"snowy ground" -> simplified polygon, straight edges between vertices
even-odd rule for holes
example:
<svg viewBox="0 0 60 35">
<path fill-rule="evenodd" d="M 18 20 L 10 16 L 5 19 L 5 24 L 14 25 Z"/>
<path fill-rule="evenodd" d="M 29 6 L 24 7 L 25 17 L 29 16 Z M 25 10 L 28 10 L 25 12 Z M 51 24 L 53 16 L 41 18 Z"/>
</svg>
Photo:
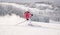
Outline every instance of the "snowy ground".
<svg viewBox="0 0 60 35">
<path fill-rule="evenodd" d="M 28 22 L 27 21 L 21 24 L 17 25 L 16 24 L 20 22 L 26 20 L 22 18 L 21 18 L 18 16 L 13 14 L 12 16 L 6 15 L 7 16 L 3 16 L 1 17 L 0 15 L 0 35 L 60 35 L 60 24 L 48 23 L 39 22 L 35 22 L 31 21 L 32 24 L 36 26 L 28 26 L 27 24 Z M 41 24 L 41 28 L 40 26 Z"/>
<path fill-rule="evenodd" d="M 14 14 L 12 14 L 12 16 L 7 15 L 5 16 L 0 16 L 0 35 L 60 35 L 60 24 L 55 22 L 56 21 L 51 21 L 50 23 L 38 22 L 31 21 L 31 24 L 33 24 L 29 26 L 28 24 L 30 21 L 22 22 L 24 23 L 20 24 L 19 25 L 18 23 L 19 23 L 25 20 L 26 19 L 21 18 L 18 16 Z M 16 8 L 18 6 L 17 4 Z M 18 9 L 20 7 L 19 5 Z M 24 7 L 21 8 L 24 9 Z M 17 26 L 16 24 L 17 24 L 18 24 Z M 26 8 L 26 10 L 27 10 L 27 9 Z M 53 23 L 52 24 L 52 22 L 53 22 Z"/>
</svg>

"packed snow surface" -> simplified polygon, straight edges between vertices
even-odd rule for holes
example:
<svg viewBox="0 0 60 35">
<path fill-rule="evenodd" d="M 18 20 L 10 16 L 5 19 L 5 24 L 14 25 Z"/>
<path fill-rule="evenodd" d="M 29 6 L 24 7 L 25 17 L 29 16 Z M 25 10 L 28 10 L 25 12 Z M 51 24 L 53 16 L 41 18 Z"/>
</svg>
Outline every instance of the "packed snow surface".
<svg viewBox="0 0 60 35">
<path fill-rule="evenodd" d="M 31 21 L 31 25 L 32 24 L 36 26 L 30 26 L 28 25 L 29 21 L 24 22 L 21 24 L 19 24 L 18 23 L 24 21 L 26 19 L 21 18 L 18 16 L 14 14 L 12 14 L 12 16 L 7 15 L 2 17 L 0 15 L 0 35 L 60 35 L 60 24 L 56 24 L 52 23 L 51 24 L 49 23 L 37 22 Z M 19 25 L 15 25 L 17 24 L 18 24 Z M 41 27 L 40 28 L 40 26 L 41 26 Z"/>
</svg>

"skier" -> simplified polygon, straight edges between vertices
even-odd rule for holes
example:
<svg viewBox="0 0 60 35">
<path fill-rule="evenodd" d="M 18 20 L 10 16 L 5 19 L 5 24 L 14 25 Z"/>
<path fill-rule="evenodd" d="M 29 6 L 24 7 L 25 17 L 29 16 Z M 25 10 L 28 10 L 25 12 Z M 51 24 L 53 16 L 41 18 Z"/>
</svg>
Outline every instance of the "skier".
<svg viewBox="0 0 60 35">
<path fill-rule="evenodd" d="M 33 16 L 33 14 L 32 14 L 28 11 L 27 11 L 23 14 L 25 15 L 23 15 L 26 20 L 15 25 L 17 25 L 23 23 L 23 22 L 27 21 L 30 23 L 27 25 L 31 24 L 30 20 L 31 16 Z M 28 21 L 28 20 L 29 20 L 30 21 Z"/>
<path fill-rule="evenodd" d="M 32 14 L 28 11 L 27 10 L 24 14 L 24 18 L 29 22 L 28 25 L 32 25 L 31 24 L 30 18 L 34 15 Z"/>
</svg>

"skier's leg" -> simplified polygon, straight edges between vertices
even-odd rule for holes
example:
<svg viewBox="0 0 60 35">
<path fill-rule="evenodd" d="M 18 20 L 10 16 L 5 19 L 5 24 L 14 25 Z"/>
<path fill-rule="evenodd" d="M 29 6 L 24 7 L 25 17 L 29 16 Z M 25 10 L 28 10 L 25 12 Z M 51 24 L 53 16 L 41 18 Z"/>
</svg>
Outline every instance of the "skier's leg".
<svg viewBox="0 0 60 35">
<path fill-rule="evenodd" d="M 31 20 L 29 19 L 28 21 L 28 25 L 31 26 L 32 26 Z"/>
</svg>

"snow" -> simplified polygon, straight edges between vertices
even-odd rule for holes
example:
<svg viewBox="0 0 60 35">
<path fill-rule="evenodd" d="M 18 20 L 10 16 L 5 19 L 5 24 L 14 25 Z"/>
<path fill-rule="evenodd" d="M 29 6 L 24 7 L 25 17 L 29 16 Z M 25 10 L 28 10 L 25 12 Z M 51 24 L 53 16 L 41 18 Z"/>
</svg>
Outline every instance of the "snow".
<svg viewBox="0 0 60 35">
<path fill-rule="evenodd" d="M 22 18 L 21 17 L 14 14 L 10 15 L 9 16 L 8 14 L 4 16 L 0 16 L 0 35 L 60 35 L 60 24 L 58 22 L 58 24 L 53 21 L 51 21 L 51 23 L 38 22 L 32 21 L 26 21 L 24 20 L 26 19 Z M 19 8 L 20 7 L 22 9 L 28 10 L 26 9 L 28 9 L 28 7 L 25 9 L 25 7 L 23 5 L 11 4 L 11 5 L 16 7 Z M 38 9 L 34 8 L 34 10 L 39 11 Z M 8 3 L 1 3 L 3 4 L 7 4 L 8 6 Z M 23 22 L 21 21 L 25 21 L 26 22 L 21 23 L 19 22 Z M 33 8 L 31 8 L 31 9 L 34 13 Z M 28 23 L 31 24 L 33 25 L 28 25 Z M 19 23 L 20 23 L 21 24 L 17 24 Z M 10 4 L 9 3 L 9 5 L 10 5 Z M 32 23 L 29 23 L 30 22 Z M 53 22 L 53 23 L 52 24 L 52 22 Z"/>
<path fill-rule="evenodd" d="M 12 14 L 12 16 L 7 15 L 2 17 L 0 15 L 0 35 L 60 35 L 60 24 L 51 24 L 53 23 L 49 24 L 50 23 L 37 22 L 31 21 L 32 24 L 36 26 L 37 24 L 37 26 L 40 25 L 43 27 L 36 27 L 32 26 L 34 27 L 27 25 L 28 21 L 21 23 L 23 24 L 16 25 L 16 24 L 25 20 L 26 19 L 21 18 L 18 16 L 14 14 Z M 55 28 L 57 29 L 54 29 L 50 28 L 51 27 Z M 44 27 L 50 27 L 46 28 Z"/>
</svg>

